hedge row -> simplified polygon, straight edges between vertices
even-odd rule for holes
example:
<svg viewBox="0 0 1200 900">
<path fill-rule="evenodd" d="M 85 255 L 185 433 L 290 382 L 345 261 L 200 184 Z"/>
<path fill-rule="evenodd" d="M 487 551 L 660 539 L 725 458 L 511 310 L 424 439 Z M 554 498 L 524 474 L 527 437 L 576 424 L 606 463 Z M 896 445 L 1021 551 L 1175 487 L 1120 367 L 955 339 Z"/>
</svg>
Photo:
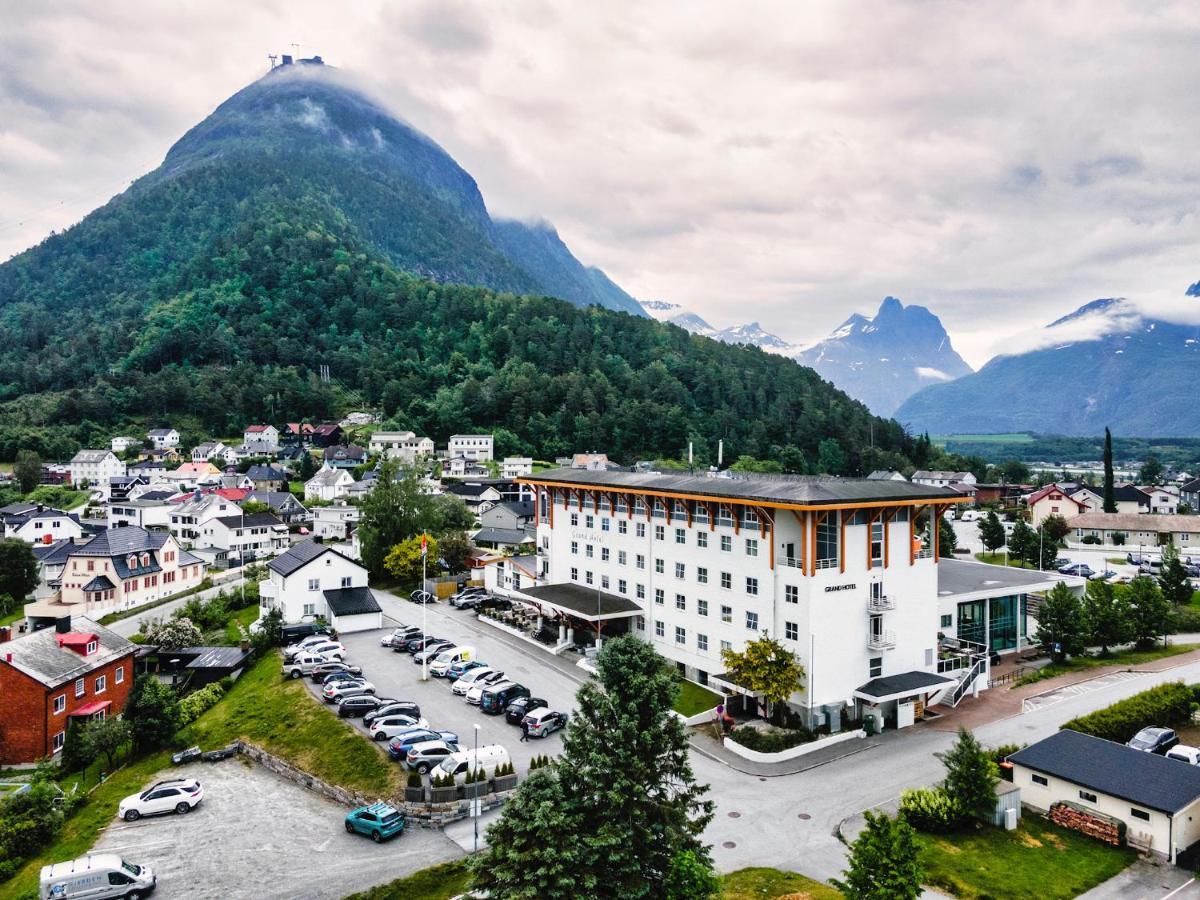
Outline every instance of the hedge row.
<svg viewBox="0 0 1200 900">
<path fill-rule="evenodd" d="M 179 703 L 181 725 L 186 726 L 198 719 L 201 714 L 213 706 L 221 699 L 225 692 L 224 687 L 219 683 L 213 683 L 192 693 L 182 699 Z"/>
<path fill-rule="evenodd" d="M 751 750 L 767 753 L 774 753 L 783 751 L 815 739 L 815 734 L 807 729 L 797 730 L 763 732 L 748 726 L 743 726 L 735 729 L 729 736 L 735 742 Z"/>
<path fill-rule="evenodd" d="M 1120 743 L 1126 742 L 1145 726 L 1170 726 L 1188 722 L 1191 716 L 1192 690 L 1181 682 L 1171 682 L 1147 690 L 1089 714 L 1073 719 L 1061 727 Z"/>
</svg>

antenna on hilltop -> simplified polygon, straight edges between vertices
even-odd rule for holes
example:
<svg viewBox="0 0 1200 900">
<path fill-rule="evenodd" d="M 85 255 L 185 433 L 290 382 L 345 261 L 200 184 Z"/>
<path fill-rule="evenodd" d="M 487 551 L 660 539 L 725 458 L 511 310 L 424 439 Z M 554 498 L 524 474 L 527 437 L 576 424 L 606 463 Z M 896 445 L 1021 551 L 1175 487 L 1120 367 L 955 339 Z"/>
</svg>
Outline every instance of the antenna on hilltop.
<svg viewBox="0 0 1200 900">
<path fill-rule="evenodd" d="M 278 55 L 274 54 L 268 54 L 268 59 L 269 57 L 271 69 L 273 69 L 277 66 L 276 60 L 278 59 Z"/>
</svg>

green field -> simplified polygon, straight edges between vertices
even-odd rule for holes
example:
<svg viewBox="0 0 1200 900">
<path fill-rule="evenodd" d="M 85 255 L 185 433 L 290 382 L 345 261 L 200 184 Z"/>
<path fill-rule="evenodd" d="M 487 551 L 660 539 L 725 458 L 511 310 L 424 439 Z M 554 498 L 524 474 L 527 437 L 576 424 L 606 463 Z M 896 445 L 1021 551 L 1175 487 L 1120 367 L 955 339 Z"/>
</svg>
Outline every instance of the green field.
<svg viewBox="0 0 1200 900">
<path fill-rule="evenodd" d="M 1035 439 L 1033 435 L 1028 433 L 999 433 L 995 434 L 959 434 L 931 436 L 931 442 L 944 445 L 950 442 L 975 443 L 999 443 L 1014 444 L 1033 443 Z"/>
<path fill-rule="evenodd" d="M 681 680 L 679 694 L 674 705 L 674 710 L 684 716 L 688 717 L 712 709 L 722 702 L 721 696 L 693 682 Z"/>
<path fill-rule="evenodd" d="M 1160 646 L 1146 650 L 1131 649 L 1111 651 L 1107 657 L 1087 656 L 1070 657 L 1062 663 L 1052 663 L 1022 677 L 1012 687 L 1017 687 L 1045 680 L 1062 675 L 1115 665 L 1128 666 L 1139 665 L 1200 649 L 1200 644 L 1173 644 L 1168 646 Z"/>
</svg>

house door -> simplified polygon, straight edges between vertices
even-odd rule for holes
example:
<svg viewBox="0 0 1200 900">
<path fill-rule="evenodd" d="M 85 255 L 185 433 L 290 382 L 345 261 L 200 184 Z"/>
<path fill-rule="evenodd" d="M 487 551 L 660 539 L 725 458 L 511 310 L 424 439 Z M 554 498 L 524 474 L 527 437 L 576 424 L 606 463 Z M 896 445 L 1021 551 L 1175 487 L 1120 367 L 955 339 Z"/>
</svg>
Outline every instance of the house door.
<svg viewBox="0 0 1200 900">
<path fill-rule="evenodd" d="M 784 556 L 787 565 L 795 565 L 797 560 L 796 553 L 796 545 L 793 541 L 788 543 L 784 544 Z"/>
</svg>

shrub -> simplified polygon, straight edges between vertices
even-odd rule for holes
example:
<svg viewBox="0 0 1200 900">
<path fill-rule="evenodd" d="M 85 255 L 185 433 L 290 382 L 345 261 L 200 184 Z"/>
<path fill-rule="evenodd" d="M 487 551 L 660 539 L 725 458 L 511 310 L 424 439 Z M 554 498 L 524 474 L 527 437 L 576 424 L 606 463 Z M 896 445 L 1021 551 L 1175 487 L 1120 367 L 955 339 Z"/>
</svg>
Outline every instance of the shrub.
<svg viewBox="0 0 1200 900">
<path fill-rule="evenodd" d="M 1186 606 L 1173 606 L 1168 621 L 1168 625 L 1172 633 L 1181 634 L 1200 632 L 1200 609 L 1184 605 Z"/>
<path fill-rule="evenodd" d="M 1088 534 L 1082 538 L 1081 543 L 1092 545 L 1098 545 L 1102 543 L 1101 539 L 1098 535 Z"/>
<path fill-rule="evenodd" d="M 783 751 L 815 739 L 813 732 L 807 729 L 797 729 L 786 731 L 761 732 L 749 726 L 743 726 L 735 729 L 729 737 L 742 746 L 758 752 L 775 753 Z"/>
<path fill-rule="evenodd" d="M 217 703 L 221 699 L 225 692 L 224 688 L 218 683 L 213 683 L 188 695 L 179 702 L 181 724 L 186 726 L 197 719 L 202 714 Z"/>
<path fill-rule="evenodd" d="M 922 831 L 934 833 L 950 833 L 958 827 L 960 820 L 960 813 L 954 801 L 943 788 L 923 788 L 905 789 L 901 794 L 900 815 L 912 826 Z"/>
<path fill-rule="evenodd" d="M 1121 743 L 1126 742 L 1145 726 L 1170 726 L 1188 721 L 1191 714 L 1192 690 L 1180 682 L 1170 682 L 1145 691 L 1084 716 L 1073 719 L 1061 727 Z"/>
<path fill-rule="evenodd" d="M 226 694 L 232 687 L 234 682 L 232 677 L 227 675 L 222 677 L 217 683 Z"/>
<path fill-rule="evenodd" d="M 997 766 L 1004 762 L 1006 758 L 1022 749 L 1026 745 L 1022 744 L 1010 743 L 993 748 L 989 748 L 987 751 L 991 759 Z"/>
<path fill-rule="evenodd" d="M 1110 538 L 1114 546 L 1123 546 L 1126 542 L 1127 536 L 1122 532 L 1113 532 L 1110 537 Z"/>
<path fill-rule="evenodd" d="M 423 783 L 421 774 L 415 771 L 410 771 L 407 778 L 407 786 L 411 788 L 418 788 L 422 787 Z"/>
</svg>

